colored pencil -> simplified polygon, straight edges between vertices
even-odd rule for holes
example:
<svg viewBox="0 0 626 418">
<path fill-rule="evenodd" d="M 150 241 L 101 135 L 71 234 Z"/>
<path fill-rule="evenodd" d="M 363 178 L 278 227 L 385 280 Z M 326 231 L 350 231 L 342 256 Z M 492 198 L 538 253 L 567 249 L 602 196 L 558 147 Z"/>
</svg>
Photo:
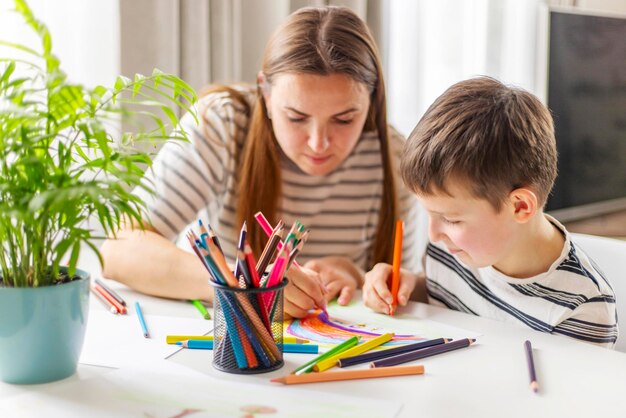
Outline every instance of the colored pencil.
<svg viewBox="0 0 626 418">
<path fill-rule="evenodd" d="M 91 288 L 92 293 L 96 296 L 107 309 L 108 310 L 113 314 L 118 314 L 118 311 L 116 307 L 103 296 L 93 288 Z"/>
<path fill-rule="evenodd" d="M 139 302 L 136 301 L 134 305 L 135 307 L 136 313 L 138 318 L 145 338 L 150 338 L 149 332 L 143 315 L 141 307 L 140 308 Z"/>
<path fill-rule="evenodd" d="M 244 245 L 244 251 L 243 251 L 247 267 L 249 271 L 252 278 L 252 283 L 254 287 L 260 287 L 260 278 L 256 266 L 256 262 L 250 244 L 246 241 Z"/>
<path fill-rule="evenodd" d="M 389 341 L 393 338 L 394 334 L 392 333 L 386 333 L 358 345 L 319 362 L 312 368 L 317 372 L 322 372 L 331 368 L 334 367 L 341 358 L 353 356 L 361 354 Z"/>
<path fill-rule="evenodd" d="M 207 242 L 209 238 L 209 234 L 201 219 L 198 219 L 198 223 L 200 231 L 200 239 L 204 248 L 207 248 Z"/>
<path fill-rule="evenodd" d="M 200 300 L 195 299 L 190 301 L 197 309 L 200 312 L 204 319 L 208 320 L 212 319 L 208 311 L 204 305 Z"/>
<path fill-rule="evenodd" d="M 176 342 L 188 340 L 198 340 L 213 341 L 215 336 L 211 335 L 204 335 L 200 336 L 196 335 L 167 335 L 166 338 L 166 344 L 175 344 Z M 303 344 L 310 343 L 310 340 L 298 338 L 296 337 L 286 336 L 281 338 L 284 344 Z M 278 342 L 280 341 L 280 337 L 274 339 Z"/>
<path fill-rule="evenodd" d="M 244 221 L 241 229 L 238 244 L 237 249 L 243 253 L 244 247 L 244 243 L 246 238 L 247 230 L 247 226 L 245 221 Z M 235 265 L 235 269 L 234 274 L 238 280 L 241 273 L 242 275 L 240 263 L 236 263 Z"/>
<path fill-rule="evenodd" d="M 99 285 L 94 283 L 93 285 L 93 289 L 99 293 L 113 305 L 114 305 L 120 314 L 126 314 L 127 310 L 125 306 L 120 304 L 115 298 L 107 292 Z"/>
<path fill-rule="evenodd" d="M 338 360 L 338 366 L 342 368 L 365 363 L 413 351 L 441 344 L 448 343 L 448 339 L 440 338 L 411 344 L 403 345 L 384 350 L 367 353 L 350 357 L 342 358 Z"/>
<path fill-rule="evenodd" d="M 530 387 L 533 391 L 533 392 L 537 393 L 539 389 L 539 385 L 537 381 L 536 372 L 535 368 L 533 355 L 531 342 L 527 340 L 524 344 L 528 369 L 529 373 L 530 381 Z"/>
<path fill-rule="evenodd" d="M 370 365 L 371 368 L 382 367 L 388 367 L 420 359 L 454 350 L 467 347 L 475 342 L 475 339 L 469 339 L 464 339 L 456 340 L 449 343 L 434 346 L 401 354 L 394 356 L 374 361 Z"/>
<path fill-rule="evenodd" d="M 296 384 L 324 382 L 383 377 L 424 374 L 424 365 L 413 365 L 411 366 L 403 366 L 373 369 L 365 369 L 337 372 L 319 373 L 315 373 L 300 375 L 294 375 L 292 374 L 277 378 L 271 379 L 271 382 L 275 382 L 285 384 Z"/>
<path fill-rule="evenodd" d="M 311 354 L 315 354 L 319 352 L 319 346 L 312 344 L 279 344 L 279 348 L 281 348 L 283 353 L 292 353 Z M 179 345 L 185 348 L 194 349 L 198 349 L 213 350 L 214 346 L 214 340 L 184 340 L 174 343 L 177 345 Z"/>
<path fill-rule="evenodd" d="M 221 252 L 223 253 L 223 249 L 222 248 L 218 237 L 217 236 L 217 235 L 209 224 L 208 227 L 209 232 L 209 236 L 214 243 Z"/>
<path fill-rule="evenodd" d="M 293 371 L 292 370 L 292 374 L 300 374 L 307 373 L 311 372 L 315 364 L 323 360 L 333 356 L 354 346 L 359 342 L 361 336 L 353 336 L 337 345 L 333 348 L 327 352 L 319 356 L 300 366 Z"/>
<path fill-rule="evenodd" d="M 389 314 L 394 316 L 398 305 L 398 293 L 400 281 L 400 271 L 402 255 L 403 224 L 403 220 L 398 220 L 396 223 L 395 236 L 392 271 L 391 290 L 393 299 L 392 304 L 389 309 Z"/>
<path fill-rule="evenodd" d="M 282 349 L 283 353 L 290 353 L 311 354 L 319 354 L 319 346 L 315 344 L 290 344 L 285 343 L 277 345 Z"/>
<path fill-rule="evenodd" d="M 256 269 L 259 276 L 263 276 L 267 267 L 268 266 L 276 251 L 278 243 L 281 241 L 282 236 L 283 224 L 282 219 L 272 233 L 256 265 Z"/>
<path fill-rule="evenodd" d="M 268 236 L 271 236 L 273 230 L 271 226 L 265 217 L 261 212 L 257 212 L 254 216 L 257 221 L 261 227 Z M 284 245 L 283 242 L 278 241 L 277 248 L 280 251 Z M 295 266 L 299 267 L 298 263 L 294 263 Z"/>
<path fill-rule="evenodd" d="M 106 291 L 123 306 L 126 306 L 126 303 L 124 299 L 112 289 L 106 285 L 99 279 L 95 279 L 95 283 L 99 285 Z"/>
<path fill-rule="evenodd" d="M 265 217 L 261 212 L 257 212 L 254 216 L 257 221 L 261 227 L 268 236 L 271 236 L 273 231 L 271 226 Z M 320 304 L 319 303 L 317 307 L 327 314 L 327 307 L 325 301 Z M 278 242 L 277 246 L 278 252 L 283 248 L 283 242 Z M 321 282 L 319 284 L 322 291 L 322 295 L 326 293 L 326 290 Z M 294 259 L 293 264 L 296 268 L 300 267 L 298 263 Z M 261 275 L 263 273 L 258 273 Z"/>
</svg>

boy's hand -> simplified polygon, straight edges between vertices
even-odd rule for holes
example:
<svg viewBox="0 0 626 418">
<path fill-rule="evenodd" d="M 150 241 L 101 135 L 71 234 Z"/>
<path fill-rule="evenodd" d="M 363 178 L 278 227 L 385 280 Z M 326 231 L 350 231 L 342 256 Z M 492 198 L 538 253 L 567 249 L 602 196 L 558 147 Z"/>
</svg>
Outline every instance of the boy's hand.
<svg viewBox="0 0 626 418">
<path fill-rule="evenodd" d="M 339 305 L 347 305 L 351 300 L 356 289 L 362 281 L 363 273 L 352 261 L 345 257 L 331 256 L 313 260 L 306 263 L 305 267 L 318 272 L 327 293 L 326 300 L 330 301 L 336 297 Z"/>
<path fill-rule="evenodd" d="M 363 298 L 365 305 L 378 312 L 390 314 L 390 307 L 393 302 L 393 297 L 387 284 L 391 277 L 392 273 L 392 266 L 385 263 L 377 263 L 373 269 L 365 274 L 365 282 L 363 286 Z M 399 306 L 404 306 L 407 304 L 412 292 L 417 284 L 418 276 L 404 270 L 400 270 L 400 283 L 398 293 L 398 302 Z"/>
</svg>

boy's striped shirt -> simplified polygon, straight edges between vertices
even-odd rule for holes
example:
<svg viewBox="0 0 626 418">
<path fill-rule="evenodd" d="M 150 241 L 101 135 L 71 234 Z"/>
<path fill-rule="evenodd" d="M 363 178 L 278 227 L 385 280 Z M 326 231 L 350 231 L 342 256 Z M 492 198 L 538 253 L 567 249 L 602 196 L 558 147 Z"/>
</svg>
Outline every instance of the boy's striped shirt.
<svg viewBox="0 0 626 418">
<path fill-rule="evenodd" d="M 539 331 L 562 335 L 611 348 L 617 340 L 618 332 L 614 293 L 607 279 L 582 249 L 570 240 L 570 236 L 562 225 L 549 216 L 551 222 L 562 231 L 566 240 L 561 255 L 546 272 L 534 277 L 522 279 L 508 277 L 491 267 L 477 269 L 468 267 L 447 251 L 444 246 L 431 243 L 427 247 L 425 265 L 429 303 L 476 315 L 524 325 Z"/>
</svg>

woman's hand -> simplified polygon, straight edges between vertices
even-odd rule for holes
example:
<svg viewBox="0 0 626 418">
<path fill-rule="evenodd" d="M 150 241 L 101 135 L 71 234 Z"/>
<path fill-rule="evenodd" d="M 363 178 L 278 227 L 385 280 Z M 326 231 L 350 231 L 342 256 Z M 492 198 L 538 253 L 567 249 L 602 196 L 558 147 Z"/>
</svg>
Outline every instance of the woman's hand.
<svg viewBox="0 0 626 418">
<path fill-rule="evenodd" d="M 363 286 L 363 298 L 365 305 L 378 312 L 390 314 L 390 308 L 393 302 L 393 297 L 388 287 L 388 283 L 392 274 L 392 266 L 385 263 L 377 263 L 373 269 L 365 274 L 365 282 Z M 398 291 L 398 303 L 401 307 L 406 305 L 419 280 L 419 275 L 411 273 L 405 270 L 400 270 L 400 283 Z"/>
<path fill-rule="evenodd" d="M 363 281 L 363 273 L 348 257 L 330 256 L 309 261 L 305 264 L 305 268 L 312 270 L 318 273 L 327 293 L 325 299 L 329 301 L 337 297 L 339 305 L 347 305 L 351 300 L 355 291 Z"/>
<path fill-rule="evenodd" d="M 306 316 L 309 310 L 319 308 L 325 307 L 325 293 L 319 273 L 311 269 L 305 267 L 297 268 L 293 267 L 289 269 L 287 276 L 290 281 L 285 289 L 285 302 L 284 311 L 288 316 L 298 318 Z"/>
</svg>

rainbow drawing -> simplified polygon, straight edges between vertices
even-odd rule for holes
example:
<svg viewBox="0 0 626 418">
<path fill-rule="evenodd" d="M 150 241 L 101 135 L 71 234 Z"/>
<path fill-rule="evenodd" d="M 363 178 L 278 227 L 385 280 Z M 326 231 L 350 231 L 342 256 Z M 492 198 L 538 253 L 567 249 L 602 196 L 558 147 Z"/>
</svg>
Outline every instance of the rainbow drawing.
<svg viewBox="0 0 626 418">
<path fill-rule="evenodd" d="M 321 345 L 325 345 L 338 344 L 355 335 L 361 336 L 361 342 L 367 341 L 387 332 L 395 332 L 392 330 L 384 330 L 379 327 L 370 325 L 357 323 L 334 316 L 330 319 L 322 310 L 317 310 L 309 313 L 306 317 L 284 321 L 284 335 L 307 339 Z M 404 344 L 424 340 L 428 338 L 422 336 L 406 334 L 396 334 L 392 340 L 384 346 Z"/>
</svg>

